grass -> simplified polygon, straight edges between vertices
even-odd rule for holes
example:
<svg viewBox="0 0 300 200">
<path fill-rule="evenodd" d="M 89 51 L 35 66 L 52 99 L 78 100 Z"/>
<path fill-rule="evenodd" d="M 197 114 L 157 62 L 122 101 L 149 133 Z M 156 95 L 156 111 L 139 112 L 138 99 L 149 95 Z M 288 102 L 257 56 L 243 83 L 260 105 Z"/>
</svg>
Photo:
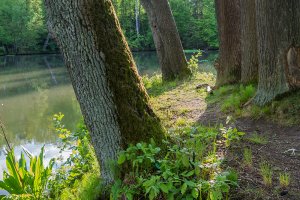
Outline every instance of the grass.
<svg viewBox="0 0 300 200">
<path fill-rule="evenodd" d="M 191 124 L 196 122 L 199 117 L 199 113 L 204 112 L 206 108 L 206 104 L 203 99 L 207 97 L 208 93 L 203 90 L 197 90 L 196 86 L 202 83 L 207 83 L 213 85 L 215 81 L 214 75 L 209 73 L 195 73 L 190 79 L 184 80 L 178 80 L 167 82 L 162 81 L 161 75 L 156 75 L 152 77 L 143 76 L 143 81 L 150 97 L 150 102 L 156 114 L 161 120 L 163 124 L 166 128 L 177 126 L 181 126 L 185 124 Z"/>
<path fill-rule="evenodd" d="M 264 145 L 268 143 L 268 138 L 265 136 L 264 135 L 260 135 L 256 132 L 253 133 L 247 137 L 246 136 L 246 140 L 247 140 L 252 143 L 255 144 Z"/>
<path fill-rule="evenodd" d="M 290 174 L 286 172 L 282 173 L 279 174 L 279 179 L 280 187 L 283 188 L 287 188 L 290 184 Z"/>
<path fill-rule="evenodd" d="M 251 149 L 247 148 L 245 148 L 243 153 L 244 159 L 244 164 L 248 167 L 252 167 L 253 163 L 252 157 L 252 153 Z"/>
<path fill-rule="evenodd" d="M 300 108 L 299 100 L 300 98 L 300 91 L 294 91 L 287 94 L 276 99 L 272 102 L 262 107 L 252 104 L 245 106 L 245 102 L 246 103 L 251 100 L 254 96 L 256 91 L 256 87 L 252 85 L 242 86 L 244 85 L 227 85 L 229 86 L 224 86 L 214 91 L 214 93 L 206 98 L 209 104 L 218 104 L 221 108 L 222 112 L 229 114 L 229 113 L 237 117 L 250 117 L 254 119 L 258 119 L 263 118 L 270 120 L 283 125 L 295 125 L 300 123 L 300 116 L 299 118 Z"/>
<path fill-rule="evenodd" d="M 97 170 L 92 170 L 92 171 L 84 175 L 81 180 L 77 180 L 72 188 L 67 188 L 63 190 L 61 195 L 60 198 L 61 200 L 80 199 L 95 199 L 99 198 L 101 189 L 101 184 L 99 171 Z"/>
<path fill-rule="evenodd" d="M 272 181 L 273 171 L 271 165 L 266 162 L 262 162 L 260 165 L 260 173 L 263 179 L 263 183 L 267 186 L 268 186 L 268 187 L 272 185 Z"/>
</svg>

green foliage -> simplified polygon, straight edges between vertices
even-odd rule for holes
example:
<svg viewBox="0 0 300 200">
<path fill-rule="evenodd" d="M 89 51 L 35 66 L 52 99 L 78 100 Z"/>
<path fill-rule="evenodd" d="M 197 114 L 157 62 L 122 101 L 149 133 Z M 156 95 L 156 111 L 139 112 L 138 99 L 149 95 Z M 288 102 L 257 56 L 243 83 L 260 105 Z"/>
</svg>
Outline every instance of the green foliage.
<svg viewBox="0 0 300 200">
<path fill-rule="evenodd" d="M 196 53 L 193 55 L 192 56 L 189 60 L 188 62 L 188 66 L 194 76 L 198 71 L 199 67 L 199 57 L 202 56 L 202 52 L 200 51 L 197 53 Z"/>
<path fill-rule="evenodd" d="M 271 165 L 266 162 L 264 162 L 260 164 L 260 173 L 263 179 L 263 181 L 266 186 L 270 186 L 272 185 L 272 181 L 273 171 Z"/>
<path fill-rule="evenodd" d="M 62 165 L 56 172 L 54 179 L 50 183 L 51 196 L 55 197 L 59 197 L 61 193 L 65 188 L 74 186 L 77 180 L 80 180 L 84 174 L 92 170 L 95 164 L 96 160 L 91 146 L 89 140 L 89 134 L 85 126 L 81 122 L 78 126 L 77 130 L 74 133 L 65 128 L 62 122 L 64 115 L 60 113 L 53 116 L 54 123 L 55 129 L 60 139 L 60 147 L 61 151 L 67 150 L 72 150 L 72 154 L 70 156 Z"/>
<path fill-rule="evenodd" d="M 89 200 L 98 199 L 100 194 L 101 188 L 102 190 L 101 185 L 100 174 L 98 170 L 92 170 L 87 173 L 84 174 L 81 179 L 77 179 L 74 183 L 72 187 L 68 187 L 64 189 L 63 190 L 59 198 L 60 200 L 81 199 L 85 199 Z"/>
<path fill-rule="evenodd" d="M 222 171 L 220 167 L 221 161 L 217 158 L 215 141 L 218 133 L 216 129 L 205 132 L 208 128 L 198 127 L 191 128 L 180 128 L 174 130 L 174 135 L 179 135 L 173 137 L 171 141 L 165 141 L 168 150 L 166 152 L 157 147 L 153 142 L 149 144 L 143 143 L 139 143 L 121 152 L 118 159 L 118 165 L 127 172 L 123 178 L 116 181 L 111 190 L 111 199 L 117 199 L 124 195 L 129 200 L 141 196 L 145 196 L 151 200 L 160 198 L 167 199 L 210 199 L 215 200 L 222 199 L 228 195 L 230 188 L 237 185 L 237 176 L 235 172 L 231 171 Z M 213 147 L 209 148 L 211 143 L 214 143 Z"/>
<path fill-rule="evenodd" d="M 243 153 L 244 159 L 244 164 L 248 167 L 252 167 L 253 162 L 252 159 L 252 153 L 251 149 L 247 148 L 245 148 Z"/>
<path fill-rule="evenodd" d="M 0 181 L 0 188 L 6 190 L 9 194 L 14 196 L 5 197 L 2 199 L 7 199 L 11 198 L 16 199 L 45 199 L 46 188 L 48 184 L 49 178 L 51 176 L 52 170 L 54 164 L 54 160 L 52 159 L 49 164 L 45 169 L 44 164 L 44 146 L 40 152 L 39 156 L 33 156 L 30 152 L 25 149 L 24 150 L 27 155 L 30 159 L 30 164 L 27 168 L 27 165 L 23 151 L 21 154 L 21 158 L 17 162 L 14 154 L 14 150 L 10 151 L 7 155 L 6 160 L 7 171 L 3 171 L 3 181 Z"/>
<path fill-rule="evenodd" d="M 230 124 L 232 120 L 232 117 L 228 116 L 226 121 L 227 127 L 224 127 L 221 123 L 220 128 L 220 130 L 222 134 L 222 135 L 225 139 L 225 144 L 228 148 L 233 141 L 237 141 L 241 139 L 241 137 L 245 135 L 245 133 L 237 130 L 237 128 L 236 128 L 231 125 Z"/>
<path fill-rule="evenodd" d="M 255 132 L 253 133 L 246 138 L 246 139 L 252 143 L 257 144 L 264 145 L 268 143 L 268 138 L 266 136 L 258 134 L 259 133 Z"/>
<path fill-rule="evenodd" d="M 182 39 L 183 46 L 186 48 L 201 48 L 209 46 L 212 47 L 218 47 L 217 27 L 215 13 L 214 1 L 208 0 L 203 0 L 202 3 L 203 6 L 199 5 L 201 4 L 199 0 L 186 1 L 178 0 L 170 0 L 170 3 L 175 20 L 177 25 L 178 31 Z"/>
<path fill-rule="evenodd" d="M 224 112 L 231 112 L 235 111 L 236 113 L 240 111 L 241 108 L 248 100 L 254 96 L 256 90 L 254 86 L 250 85 L 246 86 L 240 85 L 239 90 L 236 92 L 230 95 L 223 103 L 221 107 L 221 110 Z"/>
<path fill-rule="evenodd" d="M 161 75 L 155 75 L 151 77 L 147 76 L 143 76 L 142 80 L 143 80 L 144 85 L 148 92 L 153 96 L 157 96 L 169 90 L 173 89 L 180 84 L 180 81 L 176 80 L 172 81 L 163 81 Z"/>
<path fill-rule="evenodd" d="M 183 45 L 186 48 L 214 47 L 218 47 L 217 27 L 216 22 L 214 6 L 214 1 L 208 0 L 203 0 L 203 6 L 197 5 L 196 6 L 197 0 L 190 1 L 178 0 L 170 0 L 171 9 L 175 19 L 180 37 L 181 37 Z M 154 45 L 151 31 L 146 13 L 138 1 L 139 15 L 138 19 L 140 26 L 140 30 L 139 35 L 136 31 L 136 17 L 135 15 L 136 1 L 128 0 L 113 0 L 117 15 L 130 47 L 134 50 L 149 49 L 154 49 Z M 201 13 L 196 10 L 201 9 Z"/>
<path fill-rule="evenodd" d="M 280 186 L 283 188 L 287 188 L 290 184 L 290 174 L 286 172 L 282 173 L 279 174 L 279 178 Z"/>
<path fill-rule="evenodd" d="M 6 46 L 9 52 L 13 54 L 24 50 L 29 49 L 33 50 L 36 46 L 39 41 L 41 35 L 45 34 L 46 30 L 44 20 L 44 13 L 43 9 L 42 0 L 29 0 L 31 1 L 23 0 L 2 0 L 0 6 L 0 43 Z"/>
</svg>

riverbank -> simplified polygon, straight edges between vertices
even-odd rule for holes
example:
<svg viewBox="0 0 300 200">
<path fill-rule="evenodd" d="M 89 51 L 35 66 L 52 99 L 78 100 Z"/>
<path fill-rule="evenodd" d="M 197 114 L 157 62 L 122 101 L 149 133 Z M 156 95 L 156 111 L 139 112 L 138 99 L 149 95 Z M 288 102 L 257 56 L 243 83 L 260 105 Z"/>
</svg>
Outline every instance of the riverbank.
<svg viewBox="0 0 300 200">
<path fill-rule="evenodd" d="M 46 55 L 61 54 L 59 50 L 55 51 L 46 51 L 28 52 L 24 52 L 13 54 L 8 54 L 4 52 L 6 51 L 2 49 L 4 48 L 0 48 L 0 56 L 24 56 L 41 55 Z M 135 53 L 144 52 L 154 52 L 157 50 L 155 49 L 152 48 L 148 49 L 131 49 L 131 52 Z M 208 47 L 202 47 L 204 48 L 199 48 L 206 52 L 209 51 L 216 51 L 220 50 L 218 48 Z M 197 53 L 201 51 L 202 50 L 196 49 L 185 49 L 184 52 L 187 53 Z"/>
<path fill-rule="evenodd" d="M 160 118 L 167 129 L 170 136 L 175 135 L 181 138 L 185 138 L 188 131 L 193 127 L 202 127 L 201 130 L 213 130 L 217 132 L 216 141 L 209 144 L 208 149 L 217 143 L 215 154 L 222 163 L 220 170 L 226 170 L 231 169 L 236 171 L 239 177 L 238 188 L 231 188 L 229 195 L 231 199 L 292 199 L 300 199 L 300 174 L 297 167 L 300 163 L 299 143 L 300 127 L 296 120 L 293 125 L 289 119 L 277 121 L 276 117 L 286 102 L 290 102 L 290 106 L 295 104 L 295 95 L 277 101 L 273 106 L 273 112 L 262 112 L 257 116 L 254 111 L 250 112 L 249 108 L 243 107 L 241 102 L 248 101 L 252 98 L 253 91 L 252 85 L 246 89 L 239 86 L 234 86 L 236 93 L 228 89 L 221 88 L 211 93 L 207 92 L 206 85 L 214 86 L 215 80 L 215 76 L 210 73 L 197 73 L 194 77 L 188 80 L 184 81 L 162 82 L 160 76 L 156 76 L 151 78 L 144 77 L 144 84 L 150 96 L 150 101 L 156 113 Z M 230 126 L 245 134 L 239 137 L 231 133 L 227 136 L 230 138 L 230 145 L 227 146 L 228 141 L 223 132 L 218 132 L 221 124 L 228 128 L 228 116 L 231 116 Z M 241 89 L 249 92 L 244 92 L 239 105 L 229 110 L 224 110 L 225 105 L 233 98 L 229 96 L 239 94 Z M 272 173 L 271 178 L 271 184 L 266 184 L 264 175 L 262 172 L 262 166 L 269 166 Z M 290 176 L 287 186 L 283 186 L 281 176 Z M 236 108 L 242 109 L 245 115 L 236 115 L 241 113 Z M 291 119 L 296 116 L 290 115 Z M 262 107 L 261 110 L 267 110 Z M 296 149 L 293 155 L 293 149 Z"/>
<path fill-rule="evenodd" d="M 213 86 L 216 78 L 210 74 L 203 73 L 186 82 L 176 83 L 158 83 L 148 86 L 146 81 L 146 86 L 151 97 L 151 101 L 157 113 L 163 121 L 166 127 L 171 128 L 179 125 L 184 126 L 193 126 L 198 123 L 203 126 L 216 127 L 221 123 L 225 125 L 228 116 L 232 116 L 234 127 L 246 134 L 240 140 L 233 142 L 230 148 L 219 148 L 220 154 L 224 156 L 224 168 L 230 167 L 236 169 L 239 175 L 239 187 L 231 192 L 231 199 L 300 199 L 300 174 L 298 168 L 300 165 L 300 120 L 300 93 L 298 92 L 283 97 L 262 108 L 250 104 L 246 106 L 244 104 L 250 101 L 255 93 L 255 86 L 226 86 L 210 93 L 207 92 L 205 87 L 199 87 L 204 84 Z M 268 163 L 272 172 L 271 185 L 266 185 L 261 171 L 263 163 Z M 283 187 L 281 178 L 286 174 L 289 174 L 288 186 Z M 244 154 L 248 149 L 252 152 L 251 155 Z M 250 155 L 251 163 L 246 162 Z M 155 83 L 158 80 L 151 80 Z"/>
</svg>

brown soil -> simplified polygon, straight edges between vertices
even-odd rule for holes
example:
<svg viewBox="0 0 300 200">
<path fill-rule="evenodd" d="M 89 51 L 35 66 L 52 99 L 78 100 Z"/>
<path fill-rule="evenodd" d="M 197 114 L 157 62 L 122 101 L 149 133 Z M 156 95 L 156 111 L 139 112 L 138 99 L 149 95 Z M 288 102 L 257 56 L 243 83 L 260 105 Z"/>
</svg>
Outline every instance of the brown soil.
<svg viewBox="0 0 300 200">
<path fill-rule="evenodd" d="M 239 131 L 242 131 L 246 133 L 245 138 L 237 143 L 233 144 L 230 149 L 220 149 L 225 156 L 226 165 L 236 169 L 239 175 L 239 188 L 237 188 L 231 196 L 231 199 L 242 200 L 253 200 L 257 199 L 268 200 L 284 199 L 293 200 L 300 200 L 300 126 L 294 126 L 290 127 L 279 125 L 263 119 L 255 120 L 248 118 L 236 119 L 235 125 Z M 221 123 L 225 123 L 226 116 L 220 112 L 220 109 L 215 105 L 209 105 L 207 109 L 200 117 L 198 122 L 205 125 L 209 125 Z M 264 161 L 272 165 L 273 171 L 273 177 L 272 186 L 268 187 L 264 185 L 260 171 L 260 164 Z M 253 167 L 246 167 L 243 160 L 243 154 L 244 148 L 249 148 L 252 150 L 253 158 Z M 290 173 L 291 183 L 287 188 L 281 188 L 279 182 L 279 173 L 283 172 L 287 172 Z M 267 138 L 267 144 L 256 144 L 247 140 L 247 136 L 251 136 L 254 132 Z M 293 154 L 292 149 L 296 150 Z"/>
<path fill-rule="evenodd" d="M 263 119 L 255 120 L 248 118 L 236 119 L 235 125 L 240 131 L 244 131 L 247 137 L 255 132 L 259 135 L 265 135 L 268 139 L 268 143 L 263 145 L 251 143 L 245 138 L 237 143 L 231 145 L 230 149 L 220 147 L 221 154 L 225 156 L 225 166 L 229 166 L 237 170 L 239 177 L 239 186 L 231 195 L 231 199 L 242 200 L 254 199 L 271 200 L 281 199 L 296 200 L 300 200 L 300 125 L 291 127 L 282 126 Z M 155 102 L 152 102 L 161 118 L 166 117 L 167 121 L 171 120 L 170 125 L 174 124 L 178 118 L 184 118 L 192 124 L 197 123 L 214 126 L 213 125 L 221 123 L 225 124 L 226 115 L 222 114 L 217 104 L 209 105 L 205 99 L 206 96 L 200 95 L 199 90 L 196 90 L 197 84 L 193 83 L 188 86 L 182 86 L 167 92 L 155 98 Z M 273 179 L 272 186 L 266 187 L 263 183 L 259 168 L 261 162 L 265 161 L 272 165 L 273 171 Z M 251 148 L 253 156 L 253 167 L 246 167 L 243 162 L 243 151 L 245 147 Z M 291 182 L 287 189 L 280 188 L 279 179 L 279 173 L 286 172 L 290 173 Z M 295 155 L 292 155 L 292 152 L 285 152 L 290 149 L 296 149 Z M 285 190 L 289 193 L 282 196 L 279 194 Z M 181 108 L 185 108 L 186 112 L 179 112 Z"/>
</svg>

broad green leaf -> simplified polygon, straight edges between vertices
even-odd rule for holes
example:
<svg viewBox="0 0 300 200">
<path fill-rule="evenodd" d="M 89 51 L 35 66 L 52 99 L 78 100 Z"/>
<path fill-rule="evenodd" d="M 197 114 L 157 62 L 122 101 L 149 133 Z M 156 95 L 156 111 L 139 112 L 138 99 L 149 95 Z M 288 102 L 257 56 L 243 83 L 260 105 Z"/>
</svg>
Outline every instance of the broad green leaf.
<svg viewBox="0 0 300 200">
<path fill-rule="evenodd" d="M 6 164 L 8 171 L 11 177 L 12 176 L 14 180 L 15 178 L 15 183 L 18 187 L 22 188 L 22 185 L 21 178 L 18 171 L 16 164 L 14 153 L 13 149 L 12 151 L 7 154 L 6 160 Z"/>
<path fill-rule="evenodd" d="M 126 155 L 124 154 L 120 154 L 118 159 L 118 163 L 119 165 L 123 164 L 126 160 Z"/>
<path fill-rule="evenodd" d="M 161 190 L 165 193 L 168 193 L 169 192 L 169 188 L 166 184 L 162 183 L 160 183 L 159 186 Z"/>
<path fill-rule="evenodd" d="M 192 195 L 196 200 L 198 198 L 199 194 L 199 192 L 197 188 L 193 188 L 192 191 Z"/>
<path fill-rule="evenodd" d="M 183 155 L 181 160 L 183 165 L 186 167 L 189 167 L 189 160 L 187 155 Z"/>
<path fill-rule="evenodd" d="M 185 193 L 187 189 L 187 185 L 188 184 L 184 183 L 181 188 L 181 194 L 185 194 Z"/>
<path fill-rule="evenodd" d="M 127 200 L 133 200 L 133 195 L 130 193 L 126 193 L 126 196 Z"/>
</svg>

